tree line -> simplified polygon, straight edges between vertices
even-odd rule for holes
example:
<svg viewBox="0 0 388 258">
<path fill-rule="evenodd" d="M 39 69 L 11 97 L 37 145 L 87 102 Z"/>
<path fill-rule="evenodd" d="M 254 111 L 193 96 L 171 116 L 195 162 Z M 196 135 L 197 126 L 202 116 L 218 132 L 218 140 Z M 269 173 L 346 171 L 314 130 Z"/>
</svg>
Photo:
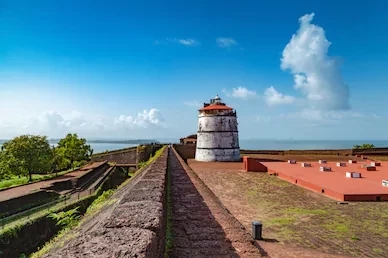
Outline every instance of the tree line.
<svg viewBox="0 0 388 258">
<path fill-rule="evenodd" d="M 28 177 L 30 182 L 32 179 L 32 174 L 47 174 L 70 169 L 77 167 L 88 161 L 93 153 L 90 145 L 86 144 L 86 139 L 78 137 L 78 134 L 67 134 L 64 138 L 60 139 L 57 146 L 51 146 L 47 136 L 35 135 L 21 135 L 3 143 L 0 152 L 0 180 L 7 179 L 14 176 L 23 177 Z"/>
<path fill-rule="evenodd" d="M 354 145 L 353 148 L 354 149 L 362 150 L 374 148 L 376 147 L 372 144 L 363 144 L 361 145 Z"/>
</svg>

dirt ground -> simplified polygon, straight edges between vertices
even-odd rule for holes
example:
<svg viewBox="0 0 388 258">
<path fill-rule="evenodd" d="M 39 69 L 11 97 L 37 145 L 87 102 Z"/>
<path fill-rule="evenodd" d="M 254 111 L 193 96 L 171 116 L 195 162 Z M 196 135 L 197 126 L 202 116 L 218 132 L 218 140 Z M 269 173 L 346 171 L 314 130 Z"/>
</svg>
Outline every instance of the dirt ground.
<svg viewBox="0 0 388 258">
<path fill-rule="evenodd" d="M 375 202 L 340 204 L 328 198 L 264 173 L 247 173 L 241 171 L 242 163 L 201 163 L 190 159 L 188 163 L 195 172 L 217 196 L 223 204 L 244 226 L 247 230 L 251 230 L 251 220 L 260 220 L 263 224 L 263 237 L 267 240 L 258 242 L 268 253 L 270 257 L 297 257 L 301 258 L 308 257 L 338 257 L 334 255 L 353 257 L 363 257 L 378 258 L 388 257 L 388 248 L 386 244 L 388 237 L 388 202 Z M 285 159 L 295 159 L 299 161 L 304 161 L 318 159 L 314 157 L 302 157 L 285 157 Z M 263 155 L 267 159 L 271 155 Z M 328 161 L 333 159 L 325 157 Z"/>
</svg>

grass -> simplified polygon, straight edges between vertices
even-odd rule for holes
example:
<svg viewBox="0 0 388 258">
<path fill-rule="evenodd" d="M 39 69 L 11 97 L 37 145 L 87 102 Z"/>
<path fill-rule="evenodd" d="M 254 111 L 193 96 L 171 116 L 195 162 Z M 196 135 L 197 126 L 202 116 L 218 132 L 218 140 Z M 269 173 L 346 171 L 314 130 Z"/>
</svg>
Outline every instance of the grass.
<svg viewBox="0 0 388 258">
<path fill-rule="evenodd" d="M 47 208 L 39 211 L 38 212 L 34 211 L 33 213 L 29 214 L 28 214 L 24 217 L 16 220 L 12 222 L 8 223 L 1 228 L 0 229 L 0 235 L 4 234 L 4 232 L 8 231 L 8 230 L 25 224 L 29 221 L 31 221 L 43 216 L 47 215 L 50 211 L 59 209 L 66 206 L 70 204 L 71 202 L 69 201 L 65 204 L 64 200 L 56 204 Z"/>
<path fill-rule="evenodd" d="M 388 156 L 367 156 L 368 159 L 379 161 L 388 161 Z"/>
<path fill-rule="evenodd" d="M 374 248 L 372 249 L 374 253 L 378 254 L 382 254 L 384 251 L 382 249 L 378 248 Z"/>
<path fill-rule="evenodd" d="M 81 220 L 74 221 L 74 223 L 71 223 L 70 226 L 63 228 L 56 236 L 51 239 L 40 249 L 36 253 L 31 254 L 30 258 L 38 258 L 42 256 L 50 251 L 55 247 L 61 247 L 69 240 L 77 236 L 79 232 L 75 229 L 79 229 L 86 220 L 86 218 L 90 218 L 94 216 L 101 208 L 112 203 L 117 200 L 109 198 L 114 194 L 115 190 L 111 189 L 106 191 L 105 191 L 97 198 L 93 201 L 87 209 Z"/>
<path fill-rule="evenodd" d="M 294 214 L 303 215 L 327 215 L 328 213 L 328 211 L 327 210 L 319 209 L 312 209 L 298 208 L 292 207 L 284 210 L 284 213 Z"/>
<path fill-rule="evenodd" d="M 115 191 L 114 189 L 110 189 L 110 190 L 105 191 L 95 200 L 93 202 L 87 209 L 87 212 L 85 213 L 89 213 L 98 210 L 102 207 L 107 204 L 107 200 L 112 196 Z M 113 202 L 116 200 L 112 200 Z"/>
<path fill-rule="evenodd" d="M 168 258 L 173 247 L 172 223 L 172 209 L 171 190 L 171 173 L 170 168 L 168 168 L 167 175 L 167 185 L 166 189 L 167 195 L 167 215 L 166 224 L 165 243 L 165 249 L 164 258 Z"/>
<path fill-rule="evenodd" d="M 54 178 L 58 176 L 61 176 L 68 173 L 73 171 L 73 169 L 68 169 L 70 170 L 63 171 L 56 173 L 48 174 L 44 175 L 34 174 L 32 176 L 32 181 L 29 181 L 29 177 L 20 177 L 14 176 L 9 179 L 3 180 L 0 181 L 0 190 L 10 188 L 15 186 L 19 186 L 34 182 L 37 182 Z"/>
<path fill-rule="evenodd" d="M 343 234 L 347 234 L 350 231 L 349 226 L 346 222 L 334 221 L 324 224 L 325 227 L 331 231 L 332 231 L 337 234 L 337 233 L 341 235 Z"/>
<path fill-rule="evenodd" d="M 290 217 L 279 217 L 281 218 L 277 218 L 271 219 L 269 221 L 270 223 L 268 224 L 273 225 L 285 226 L 294 224 L 296 222 L 296 218 Z"/>
</svg>

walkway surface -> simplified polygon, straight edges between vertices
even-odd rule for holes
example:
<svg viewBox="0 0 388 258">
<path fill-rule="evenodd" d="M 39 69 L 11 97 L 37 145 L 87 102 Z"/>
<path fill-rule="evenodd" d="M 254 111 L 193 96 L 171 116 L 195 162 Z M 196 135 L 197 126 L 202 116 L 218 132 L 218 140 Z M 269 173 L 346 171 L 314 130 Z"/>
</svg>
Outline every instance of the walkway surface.
<svg viewBox="0 0 388 258">
<path fill-rule="evenodd" d="M 188 165 L 181 163 L 175 153 L 171 150 L 170 154 L 169 165 L 171 176 L 171 191 L 173 215 L 172 222 L 172 230 L 174 242 L 171 257 L 194 257 L 198 258 L 203 257 L 262 257 L 260 249 L 252 244 L 251 237 L 238 221 L 225 209 L 215 196 L 192 171 L 183 167 Z"/>
</svg>

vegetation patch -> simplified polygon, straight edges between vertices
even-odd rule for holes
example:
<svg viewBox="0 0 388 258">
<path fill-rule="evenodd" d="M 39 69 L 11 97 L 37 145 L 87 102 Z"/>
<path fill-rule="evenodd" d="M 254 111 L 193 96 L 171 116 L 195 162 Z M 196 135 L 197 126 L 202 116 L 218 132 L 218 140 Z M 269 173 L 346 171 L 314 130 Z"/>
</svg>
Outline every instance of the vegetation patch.
<svg viewBox="0 0 388 258">
<path fill-rule="evenodd" d="M 300 215 L 327 215 L 328 213 L 328 211 L 327 210 L 319 209 L 309 209 L 301 208 L 289 207 L 291 208 L 286 208 L 284 211 L 284 213 Z"/>
<path fill-rule="evenodd" d="M 172 215 L 173 217 L 172 210 L 171 189 L 171 171 L 169 166 L 168 164 L 167 175 L 167 184 L 166 188 L 167 202 L 167 213 L 166 224 L 165 245 L 165 253 L 163 257 L 168 258 L 172 250 L 173 246 L 172 224 Z"/>
</svg>

